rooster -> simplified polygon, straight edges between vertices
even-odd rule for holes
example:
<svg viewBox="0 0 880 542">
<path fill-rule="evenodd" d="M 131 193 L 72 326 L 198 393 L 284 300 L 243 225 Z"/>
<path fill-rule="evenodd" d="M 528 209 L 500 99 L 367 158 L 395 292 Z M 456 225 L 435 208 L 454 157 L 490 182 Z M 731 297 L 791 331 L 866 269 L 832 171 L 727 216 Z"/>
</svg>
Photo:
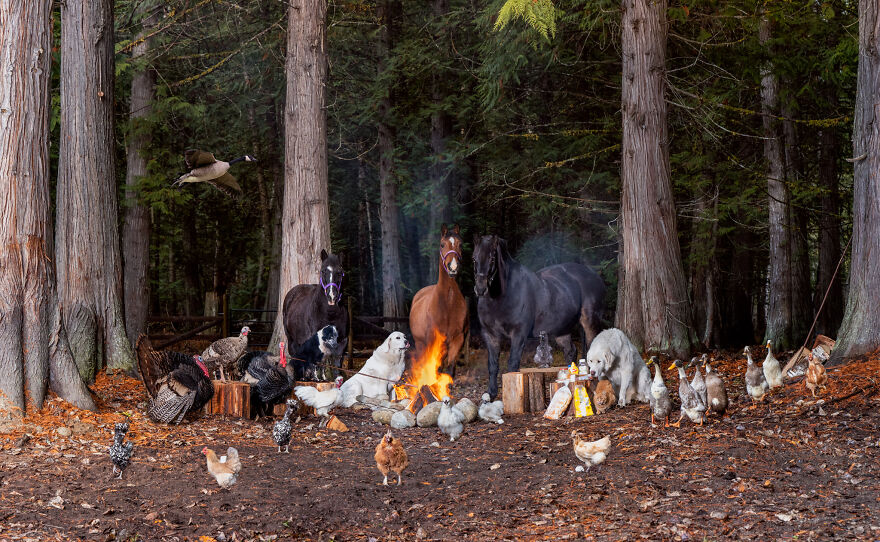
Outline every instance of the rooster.
<svg viewBox="0 0 880 542">
<path fill-rule="evenodd" d="M 387 478 L 389 472 L 392 471 L 398 475 L 398 485 L 402 484 L 401 475 L 402 471 L 408 466 L 408 457 L 399 438 L 393 438 L 393 436 L 390 430 L 383 438 L 376 448 L 374 458 L 378 469 L 384 476 L 383 485 L 388 485 Z"/>
<path fill-rule="evenodd" d="M 584 441 L 576 431 L 572 431 L 571 435 L 573 439 L 573 448 L 577 458 L 586 464 L 588 473 L 592 466 L 598 465 L 604 462 L 611 447 L 610 435 L 595 441 Z"/>
<path fill-rule="evenodd" d="M 123 471 L 128 467 L 131 461 L 133 446 L 133 442 L 123 442 L 129 427 L 129 423 L 116 423 L 114 431 L 114 442 L 108 449 L 109 454 L 113 467 L 114 475 L 118 471 L 117 478 L 121 479 Z"/>
<path fill-rule="evenodd" d="M 236 483 L 238 475 L 241 469 L 241 464 L 238 452 L 235 448 L 229 447 L 225 456 L 221 456 L 219 459 L 214 451 L 204 446 L 202 452 L 207 458 L 207 469 L 223 489 L 228 489 Z"/>
<path fill-rule="evenodd" d="M 243 372 L 242 380 L 251 385 L 252 402 L 262 415 L 268 415 L 274 405 L 281 402 L 284 398 L 288 396 L 293 386 L 294 378 L 293 367 L 287 364 L 285 349 L 285 343 L 281 341 L 280 346 L 279 362 L 276 364 L 272 356 L 265 355 L 261 356 L 253 356 L 249 354 L 242 358 L 248 360 L 239 364 Z"/>
<path fill-rule="evenodd" d="M 297 386 L 294 390 L 295 395 L 307 405 L 315 409 L 316 414 L 324 418 L 319 426 L 324 427 L 329 420 L 329 412 L 340 403 L 341 397 L 339 393 L 339 389 L 342 385 L 343 377 L 340 376 L 335 379 L 334 387 L 328 390 L 323 391 L 319 391 L 315 388 L 310 386 Z"/>
<path fill-rule="evenodd" d="M 221 380 L 226 381 L 226 373 L 229 372 L 234 378 L 238 361 L 247 351 L 249 327 L 243 326 L 238 337 L 229 337 L 217 340 L 202 352 L 202 358 L 211 371 L 213 372 L 219 369 Z"/>
<path fill-rule="evenodd" d="M 805 385 L 811 392 L 813 397 L 817 397 L 816 392 L 817 388 L 821 390 L 826 388 L 828 377 L 824 366 L 812 353 L 808 353 L 808 359 L 809 363 L 806 374 Z"/>
<path fill-rule="evenodd" d="M 148 414 L 156 422 L 179 424 L 188 412 L 200 410 L 213 396 L 214 388 L 207 369 L 199 355 L 191 356 L 175 352 L 153 350 L 146 336 L 142 335 L 137 339 L 136 348 L 141 376 L 150 398 Z"/>
</svg>

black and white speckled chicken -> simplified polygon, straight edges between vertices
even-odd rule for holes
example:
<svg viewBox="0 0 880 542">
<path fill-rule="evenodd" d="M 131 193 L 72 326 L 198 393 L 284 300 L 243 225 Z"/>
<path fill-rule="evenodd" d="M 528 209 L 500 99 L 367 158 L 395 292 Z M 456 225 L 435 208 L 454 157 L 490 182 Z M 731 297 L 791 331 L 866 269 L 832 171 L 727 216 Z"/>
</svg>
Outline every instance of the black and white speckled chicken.
<svg viewBox="0 0 880 542">
<path fill-rule="evenodd" d="M 204 362 L 211 372 L 219 370 L 221 380 L 226 381 L 227 377 L 233 379 L 239 378 L 236 374 L 239 360 L 247 351 L 249 327 L 244 326 L 238 337 L 227 337 L 216 341 L 203 351 L 201 355 Z"/>
<path fill-rule="evenodd" d="M 214 388 L 207 369 L 200 357 L 169 351 L 154 351 L 146 337 L 142 335 L 138 339 L 136 347 L 140 372 L 150 398 L 148 416 L 156 422 L 179 424 L 187 413 L 201 409 L 213 396 Z"/>
<path fill-rule="evenodd" d="M 287 407 L 285 412 L 282 418 L 274 424 L 272 432 L 273 439 L 278 447 L 278 452 L 281 453 L 281 447 L 285 446 L 285 453 L 289 453 L 289 445 L 291 438 L 292 427 L 290 418 L 294 411 L 298 410 L 300 406 L 299 401 L 292 399 L 288 399 L 286 403 Z"/>
<path fill-rule="evenodd" d="M 133 449 L 133 442 L 123 442 L 129 427 L 129 423 L 116 423 L 114 433 L 114 442 L 108 449 L 109 454 L 113 467 L 113 474 L 119 473 L 117 478 L 121 479 L 123 471 L 130 465 Z"/>
<path fill-rule="evenodd" d="M 534 359 L 536 367 L 545 368 L 550 367 L 553 361 L 552 348 L 548 343 L 548 337 L 546 331 L 541 331 L 539 334 L 539 344 L 536 349 Z"/>
</svg>

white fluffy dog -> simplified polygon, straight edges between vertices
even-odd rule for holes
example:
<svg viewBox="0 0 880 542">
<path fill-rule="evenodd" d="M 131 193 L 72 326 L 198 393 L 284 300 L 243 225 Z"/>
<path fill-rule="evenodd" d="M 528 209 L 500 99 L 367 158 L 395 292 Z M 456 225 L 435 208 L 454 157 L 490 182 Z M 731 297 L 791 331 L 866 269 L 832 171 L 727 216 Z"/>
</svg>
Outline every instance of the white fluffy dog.
<svg viewBox="0 0 880 542">
<path fill-rule="evenodd" d="M 364 366 L 359 372 L 344 382 L 339 391 L 341 400 L 338 404 L 344 407 L 350 407 L 356 402 L 356 398 L 360 395 L 371 397 L 388 397 L 394 385 L 401 377 L 405 368 L 405 354 L 410 345 L 402 332 L 393 332 L 386 339 L 373 353 Z M 381 378 L 372 378 L 366 375 L 373 375 Z"/>
<path fill-rule="evenodd" d="M 642 402 L 649 402 L 652 378 L 644 361 L 635 347 L 621 330 L 616 328 L 611 328 L 603 331 L 594 338 L 587 354 L 587 362 L 591 377 L 599 379 L 606 378 L 610 381 L 618 398 L 618 405 L 622 407 L 634 398 Z"/>
</svg>

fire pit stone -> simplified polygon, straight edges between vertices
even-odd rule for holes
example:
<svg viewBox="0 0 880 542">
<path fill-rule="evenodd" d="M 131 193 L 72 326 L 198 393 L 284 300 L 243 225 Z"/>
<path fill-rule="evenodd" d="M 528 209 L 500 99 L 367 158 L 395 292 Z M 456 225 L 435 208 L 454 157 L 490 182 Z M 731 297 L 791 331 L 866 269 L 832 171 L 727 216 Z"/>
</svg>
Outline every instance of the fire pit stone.
<svg viewBox="0 0 880 542">
<path fill-rule="evenodd" d="M 465 415 L 465 419 L 466 423 L 471 423 L 477 419 L 478 413 L 478 409 L 476 405 L 469 399 L 465 397 L 458 401 L 454 406 Z"/>
<path fill-rule="evenodd" d="M 373 420 L 379 423 L 386 425 L 390 424 L 392 416 L 396 411 L 388 409 L 378 409 L 372 412 L 372 416 Z"/>
<path fill-rule="evenodd" d="M 416 416 L 408 410 L 404 409 L 396 412 L 392 415 L 390 422 L 391 427 L 398 429 L 403 429 L 412 427 L 416 425 Z"/>
<path fill-rule="evenodd" d="M 437 425 L 437 420 L 443 403 L 438 401 L 429 404 L 419 411 L 417 417 L 417 422 L 419 427 L 432 427 Z"/>
</svg>

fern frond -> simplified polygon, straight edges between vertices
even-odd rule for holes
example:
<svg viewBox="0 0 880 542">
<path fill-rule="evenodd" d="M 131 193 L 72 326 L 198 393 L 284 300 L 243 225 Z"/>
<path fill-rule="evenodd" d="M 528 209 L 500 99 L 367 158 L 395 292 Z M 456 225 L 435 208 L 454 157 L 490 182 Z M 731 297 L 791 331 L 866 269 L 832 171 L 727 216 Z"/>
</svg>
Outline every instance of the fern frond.
<svg viewBox="0 0 880 542">
<path fill-rule="evenodd" d="M 519 18 L 524 20 L 548 42 L 555 35 L 556 27 L 556 10 L 552 0 L 506 0 L 500 9 L 494 27 L 494 31 L 500 31 L 514 19 Z"/>
</svg>

